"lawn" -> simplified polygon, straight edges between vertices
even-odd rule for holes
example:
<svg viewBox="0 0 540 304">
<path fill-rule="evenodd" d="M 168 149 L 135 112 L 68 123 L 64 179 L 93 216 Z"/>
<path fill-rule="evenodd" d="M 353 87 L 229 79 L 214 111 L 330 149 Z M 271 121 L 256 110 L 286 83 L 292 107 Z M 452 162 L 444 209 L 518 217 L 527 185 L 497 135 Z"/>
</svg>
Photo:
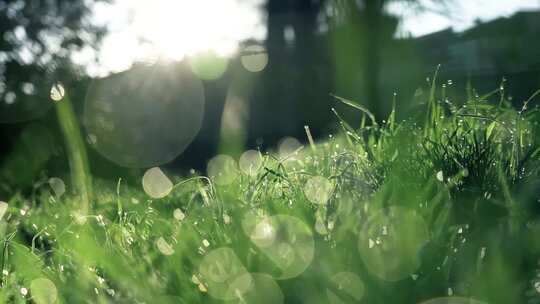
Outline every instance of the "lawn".
<svg viewBox="0 0 540 304">
<path fill-rule="evenodd" d="M 180 177 L 164 168 L 151 168 L 141 177 L 139 184 L 94 179 L 91 203 L 86 213 L 83 197 L 70 195 L 70 187 L 77 185 L 50 175 L 35 182 L 32 191 L 13 191 L 13 195 L 0 204 L 0 234 L 2 239 L 0 303 L 265 303 L 416 303 L 439 304 L 492 303 L 540 303 L 540 171 L 539 114 L 536 94 L 515 109 L 502 87 L 484 95 L 469 90 L 467 96 L 459 100 L 448 99 L 446 90 L 434 79 L 423 95 L 416 115 L 398 122 L 395 108 L 387 119 L 378 121 L 367 109 L 355 102 L 335 96 L 336 102 L 358 111 L 358 121 L 345 121 L 337 110 L 333 109 L 340 132 L 315 143 L 307 126 L 304 146 L 292 139 L 285 140 L 275 151 L 249 150 L 238 159 L 222 154 L 209 161 L 207 172 L 187 172 Z M 85 163 L 81 162 L 72 168 L 73 180 L 85 183 Z M 76 156 L 80 152 L 75 136 L 67 141 Z M 69 116 L 69 109 L 58 114 Z"/>
</svg>

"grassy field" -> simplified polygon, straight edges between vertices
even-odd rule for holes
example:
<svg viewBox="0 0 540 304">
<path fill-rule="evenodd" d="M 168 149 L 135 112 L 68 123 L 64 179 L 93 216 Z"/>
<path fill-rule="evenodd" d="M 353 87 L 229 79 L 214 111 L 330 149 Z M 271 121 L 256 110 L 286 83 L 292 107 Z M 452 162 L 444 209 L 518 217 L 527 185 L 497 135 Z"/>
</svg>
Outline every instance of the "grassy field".
<svg viewBox="0 0 540 304">
<path fill-rule="evenodd" d="M 79 212 L 82 199 L 71 195 L 61 179 L 47 178 L 36 182 L 32 193 L 17 193 L 0 204 L 0 234 L 2 238 L 0 303 L 258 303 L 418 303 L 441 304 L 490 303 L 540 303 L 540 173 L 539 114 L 534 95 L 517 110 L 511 106 L 503 87 L 483 96 L 469 90 L 467 98 L 453 101 L 433 79 L 433 84 L 418 98 L 423 101 L 417 117 L 397 122 L 395 110 L 386 120 L 377 122 L 367 109 L 351 101 L 336 97 L 338 101 L 358 110 L 360 121 L 346 123 L 334 109 L 341 132 L 320 143 L 314 143 L 306 127 L 306 146 L 297 146 L 291 140 L 274 153 L 248 152 L 238 160 L 223 155 L 213 159 L 208 165 L 208 178 L 193 172 L 181 178 L 156 168 L 149 170 L 138 185 L 129 185 L 120 179 L 116 183 L 93 180 L 94 195 L 89 213 Z"/>
</svg>

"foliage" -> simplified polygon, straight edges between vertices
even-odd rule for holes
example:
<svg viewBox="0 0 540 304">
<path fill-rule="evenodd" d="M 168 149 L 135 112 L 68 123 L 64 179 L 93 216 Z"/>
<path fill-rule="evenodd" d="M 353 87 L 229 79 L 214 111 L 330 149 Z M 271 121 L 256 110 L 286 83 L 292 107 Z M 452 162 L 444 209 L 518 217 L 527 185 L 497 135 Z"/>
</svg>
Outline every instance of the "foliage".
<svg viewBox="0 0 540 304">
<path fill-rule="evenodd" d="M 200 264 L 218 248 L 230 247 L 248 273 L 265 273 L 275 278 L 286 303 L 419 303 L 432 298 L 455 295 L 492 303 L 540 303 L 538 269 L 540 246 L 536 236 L 540 227 L 538 223 L 539 171 L 538 110 L 532 97 L 518 112 L 510 106 L 503 88 L 481 97 L 471 92 L 469 99 L 461 103 L 447 99 L 445 89 L 438 90 L 435 79 L 425 102 L 427 107 L 421 120 L 396 121 L 395 109 L 383 123 L 378 123 L 368 110 L 352 101 L 337 99 L 361 111 L 360 128 L 354 128 L 334 110 L 343 133 L 318 144 L 313 143 L 289 155 L 262 154 L 255 171 L 246 172 L 237 168 L 209 178 L 195 174 L 179 179 L 170 194 L 160 199 L 150 199 L 139 185 L 128 185 L 120 179 L 115 186 L 106 181 L 95 180 L 95 210 L 91 216 L 72 212 L 77 200 L 51 188 L 46 179 L 37 182 L 31 194 L 15 193 L 8 202 L 9 208 L 0 223 L 3 238 L 1 302 L 23 303 L 31 297 L 37 302 L 54 301 L 55 291 L 44 277 L 54 283 L 59 303 L 205 303 L 222 302 L 211 296 L 220 288 L 210 274 L 223 275 L 219 270 L 208 271 Z M 313 234 L 315 253 L 306 270 L 291 278 L 281 279 L 289 269 L 266 250 L 253 225 L 275 215 L 292 215 L 310 228 L 305 234 Z M 345 272 L 357 275 L 361 283 L 352 280 L 355 293 L 336 282 Z M 237 288 L 231 302 L 251 303 L 250 293 L 241 294 Z"/>
</svg>

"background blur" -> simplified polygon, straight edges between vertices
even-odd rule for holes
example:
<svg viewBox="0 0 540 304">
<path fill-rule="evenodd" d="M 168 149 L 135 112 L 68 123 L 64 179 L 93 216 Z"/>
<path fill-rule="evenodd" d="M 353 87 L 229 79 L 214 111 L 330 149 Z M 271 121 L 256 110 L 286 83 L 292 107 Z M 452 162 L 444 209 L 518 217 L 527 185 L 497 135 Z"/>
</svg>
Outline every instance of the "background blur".
<svg viewBox="0 0 540 304">
<path fill-rule="evenodd" d="M 61 82 L 73 102 L 88 143 L 92 172 L 99 177 L 114 178 L 142 167 L 167 163 L 170 168 L 204 170 L 208 160 L 218 152 L 237 156 L 248 148 L 272 149 L 286 136 L 306 142 L 306 124 L 316 139 L 322 139 L 337 130 L 333 107 L 355 126 L 359 124 L 359 115 L 335 103 L 331 93 L 357 102 L 369 108 L 381 122 L 387 117 L 395 97 L 401 118 L 413 115 L 427 84 L 440 63 L 439 80 L 455 101 L 467 99 L 467 94 L 485 94 L 503 85 L 518 105 L 540 86 L 540 0 L 449 0 L 445 1 L 331 0 L 156 0 L 77 1 L 71 0 L 9 0 L 0 2 L 0 169 L 2 184 L 25 186 L 43 172 L 66 172 L 67 164 L 50 90 L 54 83 Z M 146 153 L 158 153 L 153 162 L 143 163 Z M 124 154 L 130 156 L 134 150 L 145 151 L 130 159 L 118 158 Z M 156 137 L 169 139 L 149 145 L 147 139 Z M 177 107 L 155 106 L 160 101 Z M 123 142 L 133 134 L 134 141 Z"/>
</svg>

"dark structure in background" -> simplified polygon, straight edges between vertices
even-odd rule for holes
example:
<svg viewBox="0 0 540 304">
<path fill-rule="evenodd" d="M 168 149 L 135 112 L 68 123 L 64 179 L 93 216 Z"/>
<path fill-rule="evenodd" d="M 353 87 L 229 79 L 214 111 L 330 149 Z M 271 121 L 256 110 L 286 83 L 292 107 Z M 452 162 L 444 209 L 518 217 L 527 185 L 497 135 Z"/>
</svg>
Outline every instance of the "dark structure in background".
<svg viewBox="0 0 540 304">
<path fill-rule="evenodd" d="M 348 109 L 337 104 L 328 96 L 331 92 L 366 105 L 381 121 L 390 113 L 394 92 L 397 93 L 397 103 L 400 108 L 399 114 L 406 116 L 419 100 L 412 100 L 418 88 L 426 86 L 426 78 L 432 76 L 438 65 L 442 65 L 439 75 L 440 84 L 449 82 L 456 102 L 465 97 L 468 82 L 481 94 L 499 87 L 502 80 L 506 79 L 506 92 L 512 96 L 517 106 L 540 87 L 540 58 L 538 54 L 540 27 L 540 12 L 520 12 L 512 16 L 477 24 L 464 32 L 454 32 L 450 29 L 416 38 L 394 38 L 399 19 L 384 12 L 384 4 L 390 1 L 299 1 L 278 1 L 268 0 L 267 5 L 269 30 L 267 44 L 270 62 L 251 99 L 253 105 L 250 117 L 250 142 L 253 146 L 258 137 L 263 137 L 271 146 L 280 138 L 287 135 L 305 138 L 303 125 L 309 125 L 316 136 L 321 136 L 330 131 L 336 119 L 330 112 L 330 107 L 336 107 L 348 117 L 358 120 L 358 115 L 347 113 Z"/>
<path fill-rule="evenodd" d="M 514 98 L 517 106 L 527 98 L 536 90 L 540 89 L 540 39 L 540 12 L 520 12 L 508 18 L 501 18 L 485 23 L 478 23 L 472 28 L 461 33 L 455 33 L 449 29 L 412 40 L 408 42 L 414 45 L 423 59 L 424 70 L 439 63 L 443 66 L 445 76 L 458 82 L 463 83 L 470 79 L 474 87 L 481 92 L 491 90 L 499 84 L 502 78 L 506 78 L 510 93 Z"/>
<path fill-rule="evenodd" d="M 0 4 L 0 182 L 1 188 L 12 183 L 22 188 L 32 184 L 39 172 L 52 162 L 66 163 L 54 159 L 54 155 L 61 155 L 62 140 L 59 136 L 56 120 L 49 97 L 51 86 L 56 81 L 61 81 L 70 88 L 70 92 L 75 99 L 83 96 L 88 80 L 80 69 L 71 64 L 70 55 L 83 47 L 96 47 L 105 32 L 103 28 L 94 26 L 87 21 L 92 3 L 99 0 L 85 1 L 63 0 L 2 0 Z"/>
</svg>

